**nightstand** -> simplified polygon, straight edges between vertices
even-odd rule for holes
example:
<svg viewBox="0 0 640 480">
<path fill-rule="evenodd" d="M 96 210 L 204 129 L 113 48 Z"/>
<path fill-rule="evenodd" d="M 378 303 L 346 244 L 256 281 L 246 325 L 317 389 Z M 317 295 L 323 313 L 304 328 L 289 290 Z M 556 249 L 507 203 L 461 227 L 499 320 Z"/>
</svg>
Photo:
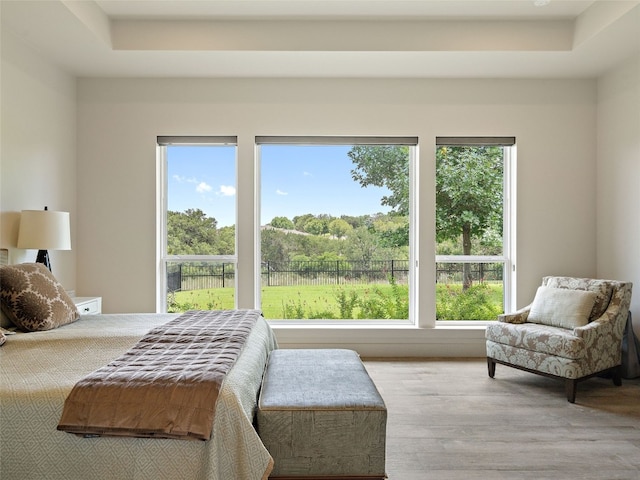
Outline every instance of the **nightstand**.
<svg viewBox="0 0 640 480">
<path fill-rule="evenodd" d="M 101 314 L 101 305 L 102 301 L 101 297 L 71 297 L 81 315 L 90 315 Z"/>
</svg>

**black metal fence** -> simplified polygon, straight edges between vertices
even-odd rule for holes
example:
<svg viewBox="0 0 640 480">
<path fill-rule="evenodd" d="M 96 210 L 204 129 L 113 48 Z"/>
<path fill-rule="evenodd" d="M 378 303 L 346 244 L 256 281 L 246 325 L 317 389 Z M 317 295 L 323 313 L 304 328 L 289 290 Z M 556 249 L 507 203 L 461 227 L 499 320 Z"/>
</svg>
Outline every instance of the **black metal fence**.
<svg viewBox="0 0 640 480">
<path fill-rule="evenodd" d="M 399 284 L 407 284 L 409 260 L 339 261 L 309 261 L 263 262 L 261 268 L 262 286 L 328 285 L 386 283 L 392 278 Z M 234 287 L 235 267 L 233 263 L 185 263 L 170 263 L 167 268 L 167 287 L 169 292 L 217 288 Z M 473 263 L 468 265 L 472 281 L 503 281 L 503 263 Z M 463 275 L 463 263 L 436 263 L 436 282 L 441 283 L 461 283 Z"/>
<path fill-rule="evenodd" d="M 262 286 L 317 285 L 387 283 L 391 277 L 398 283 L 406 283 L 408 278 L 408 260 L 353 261 L 336 260 L 338 261 L 301 261 L 279 262 L 262 262 Z"/>
<path fill-rule="evenodd" d="M 172 263 L 167 266 L 167 288 L 169 292 L 199 290 L 217 288 L 234 287 L 235 267 L 234 263 Z"/>
<path fill-rule="evenodd" d="M 503 281 L 504 275 L 504 263 L 468 263 L 468 273 L 473 282 L 499 282 Z M 436 263 L 436 283 L 463 283 L 464 263 Z"/>
</svg>

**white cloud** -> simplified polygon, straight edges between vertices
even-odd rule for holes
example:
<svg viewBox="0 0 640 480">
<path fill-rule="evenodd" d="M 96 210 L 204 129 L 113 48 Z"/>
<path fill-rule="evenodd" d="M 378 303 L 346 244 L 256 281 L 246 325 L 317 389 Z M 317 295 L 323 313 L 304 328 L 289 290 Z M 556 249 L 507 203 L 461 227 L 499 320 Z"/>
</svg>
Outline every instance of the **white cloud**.
<svg viewBox="0 0 640 480">
<path fill-rule="evenodd" d="M 212 190 L 212 187 L 205 182 L 201 182 L 197 185 L 196 190 L 196 192 L 200 193 L 204 193 L 209 192 Z"/>
<path fill-rule="evenodd" d="M 192 183 L 198 183 L 198 180 L 193 177 L 187 177 L 176 174 L 175 174 L 171 177 L 175 180 L 180 183 L 185 183 L 183 182 Z"/>
<path fill-rule="evenodd" d="M 308 172 L 309 171 L 304 171 L 303 174 L 303 176 L 313 176 L 312 173 Z"/>
<path fill-rule="evenodd" d="M 226 196 L 234 196 L 236 192 L 236 190 L 234 186 L 221 185 L 219 191 L 219 195 Z"/>
<path fill-rule="evenodd" d="M 288 195 L 288 193 L 280 190 L 281 189 L 277 189 L 276 192 L 277 195 Z"/>
</svg>

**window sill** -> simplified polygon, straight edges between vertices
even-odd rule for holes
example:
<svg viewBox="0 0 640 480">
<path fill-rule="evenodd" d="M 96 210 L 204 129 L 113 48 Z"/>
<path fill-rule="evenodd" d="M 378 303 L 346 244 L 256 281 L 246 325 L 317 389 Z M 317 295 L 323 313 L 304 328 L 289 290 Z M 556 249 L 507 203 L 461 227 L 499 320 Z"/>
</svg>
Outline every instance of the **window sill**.
<svg viewBox="0 0 640 480">
<path fill-rule="evenodd" d="M 342 324 L 322 322 L 307 323 L 282 321 L 270 321 L 280 348 L 345 348 L 354 350 L 364 357 L 482 357 L 486 356 L 485 337 L 486 322 L 467 322 L 463 325 L 458 322 L 449 322 L 443 325 L 439 323 L 435 328 L 421 328 L 411 324 L 394 323 L 374 324 L 370 322 L 366 325 L 359 323 Z"/>
<path fill-rule="evenodd" d="M 334 329 L 341 330 L 345 329 L 374 330 L 392 330 L 396 329 L 409 330 L 428 330 L 449 329 L 462 330 L 466 329 L 471 330 L 484 330 L 491 321 L 437 321 L 435 327 L 420 327 L 416 325 L 408 320 L 386 321 L 377 321 L 365 320 L 361 321 L 327 320 L 268 320 L 268 322 L 274 330 L 283 329 L 325 329 L 329 330 Z"/>
</svg>

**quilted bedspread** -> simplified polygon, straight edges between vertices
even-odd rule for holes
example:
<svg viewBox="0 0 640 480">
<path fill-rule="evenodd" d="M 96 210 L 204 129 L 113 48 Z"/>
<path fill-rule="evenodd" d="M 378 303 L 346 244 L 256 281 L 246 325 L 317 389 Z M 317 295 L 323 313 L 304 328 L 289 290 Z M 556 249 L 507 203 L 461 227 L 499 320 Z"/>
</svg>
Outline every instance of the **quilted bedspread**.
<svg viewBox="0 0 640 480">
<path fill-rule="evenodd" d="M 275 336 L 264 319 L 258 319 L 241 354 L 225 378 L 219 393 L 211 441 L 187 441 L 171 439 L 120 437 L 84 438 L 57 430 L 65 398 L 80 379 L 118 357 L 133 346 L 151 329 L 176 318 L 173 314 L 86 315 L 76 322 L 50 331 L 12 334 L 0 349 L 0 478 L 27 479 L 111 479 L 115 480 L 178 479 L 217 480 L 266 478 L 272 469 L 272 460 L 253 427 L 253 417 L 263 372 L 269 352 L 276 347 Z"/>
<path fill-rule="evenodd" d="M 126 353 L 80 380 L 67 397 L 58 429 L 82 435 L 107 435 L 210 440 L 218 395 L 225 377 L 243 349 L 250 333 L 261 313 L 256 310 L 223 310 L 219 311 L 190 311 L 149 332 Z"/>
</svg>

